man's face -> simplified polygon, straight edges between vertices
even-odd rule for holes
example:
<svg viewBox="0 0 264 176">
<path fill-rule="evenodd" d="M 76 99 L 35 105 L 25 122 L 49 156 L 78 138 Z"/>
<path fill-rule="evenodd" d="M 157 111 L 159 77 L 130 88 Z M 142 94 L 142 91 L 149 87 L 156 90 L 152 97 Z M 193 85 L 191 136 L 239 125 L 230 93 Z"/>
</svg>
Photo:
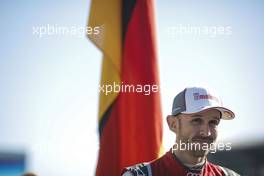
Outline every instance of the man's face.
<svg viewBox="0 0 264 176">
<path fill-rule="evenodd" d="M 176 135 L 177 135 L 176 141 L 179 145 L 180 141 L 182 143 L 190 144 L 188 145 L 191 146 L 188 150 L 193 156 L 200 157 L 206 156 L 208 154 L 210 145 L 211 144 L 215 142 L 217 137 L 217 127 L 220 121 L 221 113 L 217 110 L 211 109 L 199 113 L 193 114 L 181 114 L 177 117 L 174 117 L 176 121 L 177 127 L 175 130 Z"/>
</svg>

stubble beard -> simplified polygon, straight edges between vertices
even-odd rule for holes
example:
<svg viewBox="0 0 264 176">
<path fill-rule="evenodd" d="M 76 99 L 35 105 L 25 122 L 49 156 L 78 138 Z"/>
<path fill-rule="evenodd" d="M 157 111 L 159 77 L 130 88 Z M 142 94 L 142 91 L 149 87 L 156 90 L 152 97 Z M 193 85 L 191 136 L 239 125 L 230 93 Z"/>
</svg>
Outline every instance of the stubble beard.
<svg viewBox="0 0 264 176">
<path fill-rule="evenodd" d="M 189 154 L 193 156 L 196 157 L 206 157 L 208 154 L 210 150 L 209 148 L 212 143 L 203 143 L 197 142 L 192 140 L 192 136 L 189 138 L 187 138 L 183 136 L 180 134 L 178 137 L 178 144 L 180 140 L 182 144 L 183 143 L 184 143 L 189 146 L 190 146 L 185 152 L 191 153 Z M 207 145 L 209 147 L 203 147 L 203 145 Z"/>
</svg>

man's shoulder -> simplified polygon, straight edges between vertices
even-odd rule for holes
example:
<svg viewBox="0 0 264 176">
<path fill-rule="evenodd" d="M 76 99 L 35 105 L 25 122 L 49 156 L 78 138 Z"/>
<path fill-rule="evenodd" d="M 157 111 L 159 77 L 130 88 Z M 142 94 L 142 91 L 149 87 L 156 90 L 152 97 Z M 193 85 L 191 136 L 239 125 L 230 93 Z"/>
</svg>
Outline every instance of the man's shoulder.
<svg viewBox="0 0 264 176">
<path fill-rule="evenodd" d="M 225 175 L 226 176 L 239 176 L 241 175 L 232 170 L 228 168 L 221 166 L 219 166 L 223 171 Z"/>
<path fill-rule="evenodd" d="M 224 175 L 222 176 L 239 176 L 241 175 L 232 170 L 226 167 L 219 165 L 209 162 L 206 163 L 209 164 L 211 168 L 212 167 L 217 168 L 219 170 L 220 169 Z"/>
<path fill-rule="evenodd" d="M 137 164 L 133 166 L 125 168 L 123 172 L 122 176 L 147 176 L 151 175 L 151 167 L 149 163 L 139 163 L 141 164 Z"/>
<path fill-rule="evenodd" d="M 154 174 L 160 173 L 167 172 L 168 168 L 168 160 L 172 160 L 171 153 L 171 151 L 168 152 L 162 156 L 153 160 L 152 160 L 149 162 L 137 164 L 133 166 L 125 168 L 122 173 L 124 174 L 121 176 L 151 176 Z M 124 175 L 125 172 L 128 175 Z"/>
</svg>

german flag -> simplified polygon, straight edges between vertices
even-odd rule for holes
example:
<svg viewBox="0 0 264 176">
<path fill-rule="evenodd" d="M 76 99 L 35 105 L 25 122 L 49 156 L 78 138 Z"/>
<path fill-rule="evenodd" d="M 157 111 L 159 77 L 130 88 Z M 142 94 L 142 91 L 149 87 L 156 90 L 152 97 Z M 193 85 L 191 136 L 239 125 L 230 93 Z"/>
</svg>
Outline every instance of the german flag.
<svg viewBox="0 0 264 176">
<path fill-rule="evenodd" d="M 162 139 L 162 118 L 160 97 L 160 93 L 156 89 L 159 84 L 159 77 L 156 42 L 156 36 L 154 14 L 154 5 L 153 0 L 92 0 L 89 19 L 88 26 L 94 28 L 99 26 L 99 34 L 92 34 L 87 37 L 102 51 L 103 55 L 102 71 L 100 87 L 103 89 L 100 93 L 99 120 L 100 144 L 98 161 L 96 171 L 96 176 L 116 176 L 121 174 L 122 168 L 141 162 L 145 162 L 158 158 L 161 147 Z M 108 85 L 118 85 L 120 90 L 115 92 L 112 86 L 112 91 L 106 93 L 104 89 Z M 134 90 L 127 91 L 125 85 L 134 86 Z M 145 92 L 149 89 L 148 85 L 151 85 L 151 91 Z M 155 91 L 152 90 L 155 85 Z"/>
</svg>

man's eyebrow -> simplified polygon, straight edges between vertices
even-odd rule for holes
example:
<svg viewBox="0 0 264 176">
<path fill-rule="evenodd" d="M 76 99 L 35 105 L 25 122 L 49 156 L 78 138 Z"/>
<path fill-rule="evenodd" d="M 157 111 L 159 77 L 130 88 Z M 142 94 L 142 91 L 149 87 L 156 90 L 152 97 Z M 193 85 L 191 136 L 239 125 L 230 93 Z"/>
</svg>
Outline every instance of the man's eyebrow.
<svg viewBox="0 0 264 176">
<path fill-rule="evenodd" d="M 191 115 L 191 117 L 203 117 L 203 116 L 199 114 L 194 114 L 196 115 Z"/>
<path fill-rule="evenodd" d="M 199 118 L 203 117 L 203 116 L 199 114 L 194 114 L 196 115 L 191 115 L 192 118 L 196 118 L 194 117 Z M 212 118 L 216 120 L 220 120 L 221 118 L 217 116 L 212 116 Z"/>
<path fill-rule="evenodd" d="M 212 118 L 214 118 L 216 120 L 220 120 L 222 118 L 217 116 L 212 116 Z"/>
</svg>

